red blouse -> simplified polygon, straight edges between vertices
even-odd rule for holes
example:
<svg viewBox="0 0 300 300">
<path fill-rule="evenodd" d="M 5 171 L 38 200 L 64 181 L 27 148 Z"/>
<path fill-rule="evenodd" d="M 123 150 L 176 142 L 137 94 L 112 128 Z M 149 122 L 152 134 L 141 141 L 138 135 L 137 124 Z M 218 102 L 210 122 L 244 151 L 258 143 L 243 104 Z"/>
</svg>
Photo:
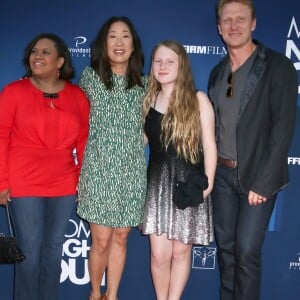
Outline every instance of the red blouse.
<svg viewBox="0 0 300 300">
<path fill-rule="evenodd" d="M 44 93 L 35 87 L 28 78 L 16 81 L 6 86 L 0 94 L 0 190 L 10 189 L 11 197 L 30 196 L 44 196 L 49 197 L 75 194 L 84 150 L 88 134 L 89 103 L 83 91 L 76 85 L 66 82 L 63 90 L 59 92 L 57 98 L 45 98 Z M 76 148 L 78 164 L 75 163 L 74 154 Z"/>
</svg>

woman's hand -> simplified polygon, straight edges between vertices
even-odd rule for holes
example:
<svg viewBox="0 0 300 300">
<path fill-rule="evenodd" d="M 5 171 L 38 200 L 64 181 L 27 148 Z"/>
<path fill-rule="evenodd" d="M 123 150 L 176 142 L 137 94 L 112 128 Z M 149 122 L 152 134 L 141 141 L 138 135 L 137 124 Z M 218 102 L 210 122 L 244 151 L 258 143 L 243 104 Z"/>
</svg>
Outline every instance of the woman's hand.
<svg viewBox="0 0 300 300">
<path fill-rule="evenodd" d="M 206 190 L 203 191 L 203 199 L 207 199 L 210 194 L 211 194 L 212 189 L 213 188 L 209 186 Z"/>
<path fill-rule="evenodd" d="M 5 189 L 7 190 L 0 191 L 0 205 L 6 205 L 9 200 L 10 202 L 10 196 L 9 189 Z"/>
</svg>

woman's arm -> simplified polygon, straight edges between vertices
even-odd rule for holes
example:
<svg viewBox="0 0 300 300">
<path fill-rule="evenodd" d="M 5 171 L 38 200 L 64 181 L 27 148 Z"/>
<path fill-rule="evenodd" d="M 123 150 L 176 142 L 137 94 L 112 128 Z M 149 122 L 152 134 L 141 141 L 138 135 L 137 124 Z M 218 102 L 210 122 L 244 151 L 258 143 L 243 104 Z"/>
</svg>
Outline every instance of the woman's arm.
<svg viewBox="0 0 300 300">
<path fill-rule="evenodd" d="M 199 101 L 200 117 L 201 128 L 202 140 L 203 151 L 204 157 L 204 166 L 205 172 L 208 178 L 209 186 L 204 192 L 204 198 L 206 198 L 211 192 L 213 188 L 215 172 L 216 168 L 217 160 L 217 151 L 215 137 L 215 119 L 213 109 L 211 104 L 208 98 L 204 92 L 197 92 L 197 97 Z"/>
<path fill-rule="evenodd" d="M 10 139 L 12 130 L 15 120 L 15 116 L 17 104 L 17 98 L 18 88 L 5 87 L 0 94 L 0 192 L 0 204 L 5 205 L 9 199 L 8 169 L 7 160 L 8 162 L 9 149 Z"/>
<path fill-rule="evenodd" d="M 148 143 L 148 138 L 144 132 L 144 144 L 145 148 Z"/>
</svg>

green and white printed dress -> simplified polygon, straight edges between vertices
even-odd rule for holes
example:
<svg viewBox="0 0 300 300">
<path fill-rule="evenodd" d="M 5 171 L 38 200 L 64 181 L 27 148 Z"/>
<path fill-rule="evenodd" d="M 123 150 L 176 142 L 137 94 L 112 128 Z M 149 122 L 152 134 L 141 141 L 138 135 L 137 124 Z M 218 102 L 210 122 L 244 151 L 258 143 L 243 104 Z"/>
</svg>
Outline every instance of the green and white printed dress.
<svg viewBox="0 0 300 300">
<path fill-rule="evenodd" d="M 78 189 L 78 201 L 77 213 L 80 217 L 91 223 L 101 224 L 110 227 L 131 227 L 139 225 L 142 219 L 146 190 L 146 163 L 144 151 L 144 146 L 142 122 L 142 102 L 145 94 L 146 78 L 142 77 L 145 88 L 136 86 L 126 91 L 126 77 L 113 74 L 113 90 L 107 90 L 97 74 L 91 67 L 87 67 L 82 73 L 79 84 L 86 94 L 90 101 L 91 109 L 90 114 L 89 135 L 82 166 Z"/>
</svg>

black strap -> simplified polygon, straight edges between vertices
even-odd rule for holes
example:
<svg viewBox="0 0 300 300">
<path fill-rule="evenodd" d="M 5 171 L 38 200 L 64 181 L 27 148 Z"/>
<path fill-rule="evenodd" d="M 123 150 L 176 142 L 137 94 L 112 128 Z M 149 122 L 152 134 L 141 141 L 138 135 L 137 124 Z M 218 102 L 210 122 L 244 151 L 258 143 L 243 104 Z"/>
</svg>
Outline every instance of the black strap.
<svg viewBox="0 0 300 300">
<path fill-rule="evenodd" d="M 158 95 L 160 91 L 158 91 L 155 97 L 155 99 L 153 109 L 155 109 Z"/>
<path fill-rule="evenodd" d="M 7 217 L 9 228 L 10 236 L 14 236 L 12 225 L 10 216 L 9 212 L 8 203 L 6 206 Z"/>
</svg>

